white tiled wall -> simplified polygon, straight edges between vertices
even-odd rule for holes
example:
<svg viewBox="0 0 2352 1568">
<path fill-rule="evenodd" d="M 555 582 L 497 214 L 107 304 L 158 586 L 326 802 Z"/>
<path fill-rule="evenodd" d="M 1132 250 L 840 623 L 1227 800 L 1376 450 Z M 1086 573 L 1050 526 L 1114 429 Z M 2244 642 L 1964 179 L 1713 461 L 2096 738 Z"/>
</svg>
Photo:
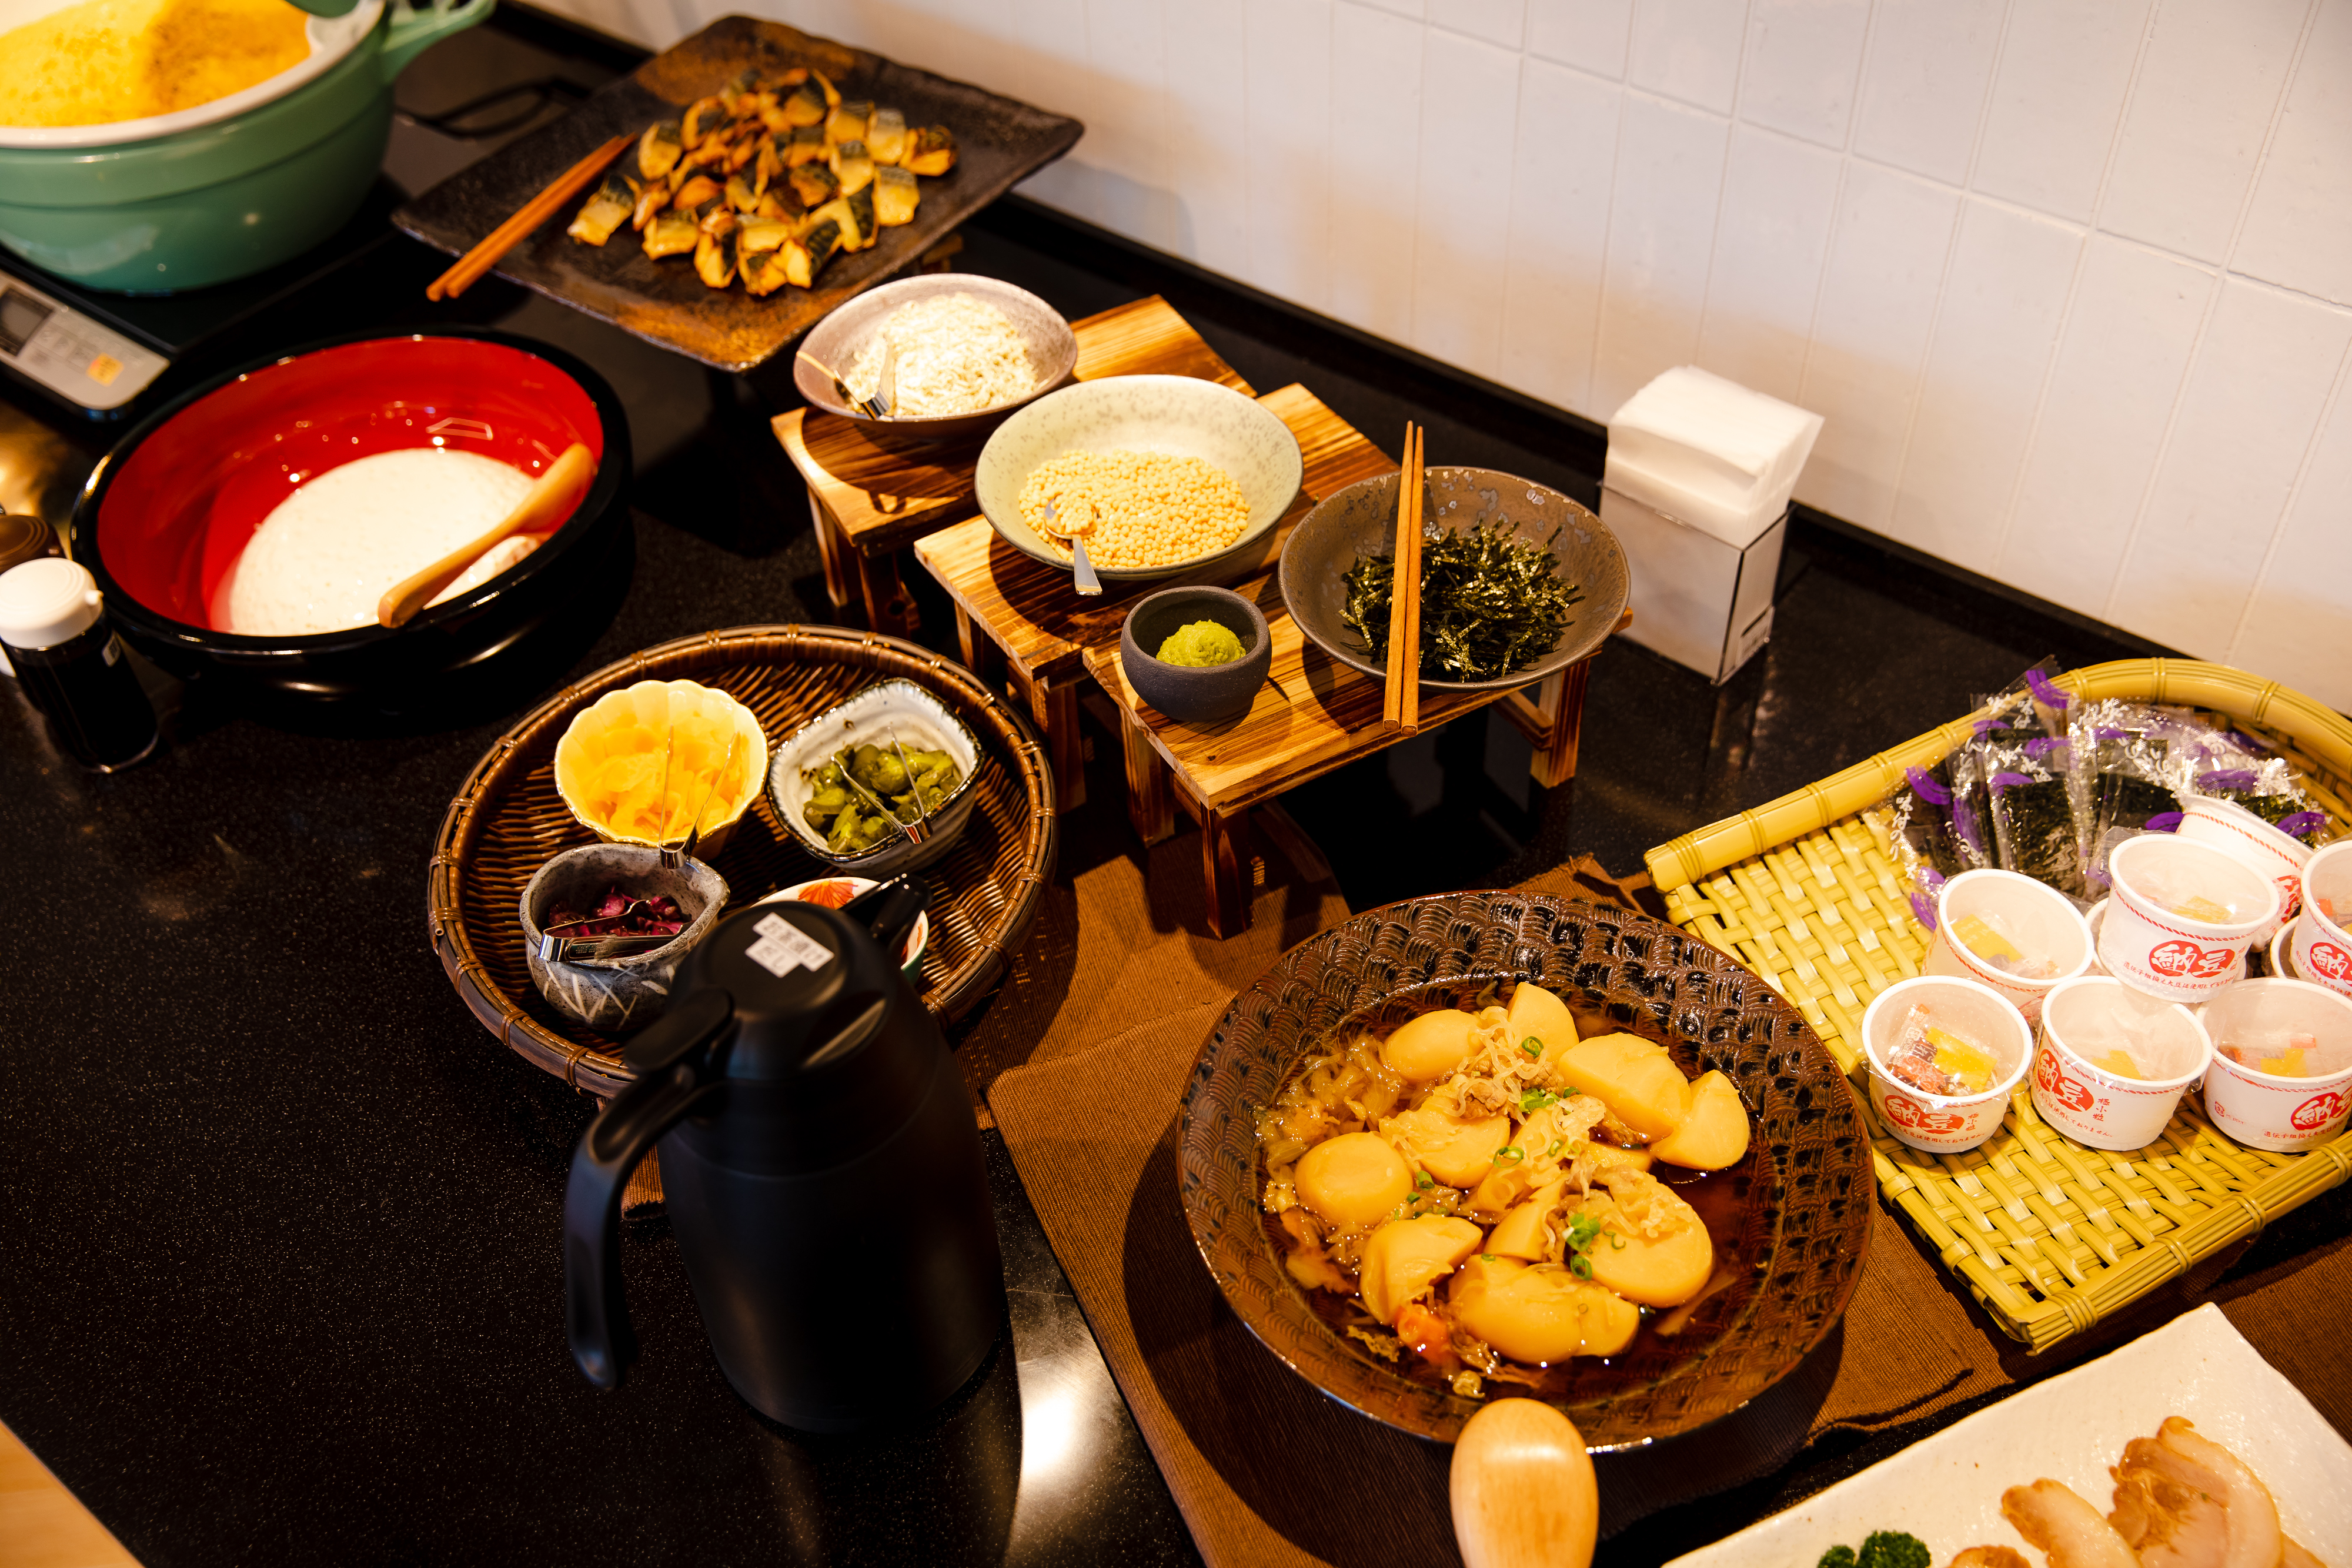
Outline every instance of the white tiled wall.
<svg viewBox="0 0 2352 1568">
<path fill-rule="evenodd" d="M 590 23 L 656 47 L 741 6 L 1079 116 L 1091 129 L 1075 154 L 1027 187 L 1043 201 L 1596 420 L 1661 369 L 1691 361 L 1822 413 L 1828 420 L 1799 497 L 1846 519 L 2200 655 L 2249 665 L 2351 709 L 2352 701 L 2352 0 L 572 0 L 553 1 Z"/>
</svg>

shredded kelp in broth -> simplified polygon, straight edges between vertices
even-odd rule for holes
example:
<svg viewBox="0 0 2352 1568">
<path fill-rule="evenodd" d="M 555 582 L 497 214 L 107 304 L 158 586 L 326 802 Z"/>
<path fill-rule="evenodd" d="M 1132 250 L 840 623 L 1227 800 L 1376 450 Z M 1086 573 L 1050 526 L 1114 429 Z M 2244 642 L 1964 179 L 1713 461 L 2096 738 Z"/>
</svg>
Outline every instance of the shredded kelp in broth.
<svg viewBox="0 0 2352 1568">
<path fill-rule="evenodd" d="M 1421 674 L 1425 678 L 1469 682 L 1498 679 L 1551 652 L 1571 618 L 1570 608 L 1583 598 L 1579 585 L 1560 581 L 1550 549 L 1559 533 L 1540 546 L 1514 540 L 1505 524 L 1477 524 L 1461 533 L 1433 523 L 1423 527 Z M 1360 556 L 1342 576 L 1349 591 L 1342 622 L 1366 642 L 1375 661 L 1387 657 L 1394 562 L 1392 553 Z"/>
</svg>

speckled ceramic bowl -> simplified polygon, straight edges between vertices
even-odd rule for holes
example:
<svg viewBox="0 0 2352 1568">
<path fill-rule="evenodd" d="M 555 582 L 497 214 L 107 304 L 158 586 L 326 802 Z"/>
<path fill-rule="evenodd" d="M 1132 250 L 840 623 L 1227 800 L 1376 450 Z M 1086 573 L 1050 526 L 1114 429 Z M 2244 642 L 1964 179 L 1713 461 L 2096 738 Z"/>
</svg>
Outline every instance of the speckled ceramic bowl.
<svg viewBox="0 0 2352 1568">
<path fill-rule="evenodd" d="M 1250 507 L 1247 524 L 1233 544 L 1208 554 L 1152 568 L 1114 569 L 1093 563 L 1105 580 L 1146 581 L 1174 576 L 1254 547 L 1289 507 L 1299 490 L 1304 465 L 1296 438 L 1280 419 L 1253 399 L 1218 383 L 1191 376 L 1120 376 L 1076 383 L 1041 398 L 1000 425 L 982 450 L 976 469 L 976 497 L 992 526 L 1013 549 L 1065 571 L 1070 560 L 1055 551 L 1022 517 L 1019 500 L 1029 476 L 1042 465 L 1066 453 L 1127 451 L 1199 458 L 1223 470 L 1236 482 Z"/>
<path fill-rule="evenodd" d="M 1076 361 L 1078 346 L 1069 323 L 1041 298 L 1009 283 L 971 274 L 951 273 L 906 278 L 872 289 L 834 310 L 802 343 L 793 366 L 795 388 L 812 407 L 856 422 L 877 441 L 928 444 L 978 437 L 1003 422 L 1010 414 L 1069 382 Z M 1025 340 L 1037 382 L 1027 392 L 1009 401 L 964 414 L 877 421 L 841 399 L 830 377 L 815 369 L 818 362 L 846 377 L 862 350 L 891 314 L 908 304 L 952 293 L 973 296 L 998 308 Z"/>
<path fill-rule="evenodd" d="M 1462 682 L 1423 678 L 1424 690 L 1469 691 L 1528 685 L 1586 657 L 1614 630 L 1627 601 L 1631 583 L 1623 549 L 1599 517 L 1556 490 L 1505 473 L 1472 467 L 1432 467 L 1426 470 L 1424 517 L 1455 531 L 1499 520 L 1517 540 L 1550 547 L 1559 578 L 1578 586 L 1583 594 L 1556 647 L 1549 653 L 1495 682 Z M 1294 528 L 1285 542 L 1278 575 L 1284 601 L 1302 631 L 1333 658 L 1375 678 L 1385 679 L 1385 666 L 1372 660 L 1368 647 L 1341 620 L 1347 599 L 1342 575 L 1360 555 L 1393 550 L 1400 476 L 1391 474 L 1349 486 L 1323 500 Z"/>
<path fill-rule="evenodd" d="M 1170 588 L 1146 597 L 1129 613 L 1121 629 L 1121 666 L 1137 693 L 1166 716 L 1184 723 L 1211 724 L 1247 712 L 1271 665 L 1271 633 L 1263 614 L 1253 601 L 1227 589 L 1206 586 Z M 1167 638 L 1184 626 L 1205 620 L 1219 623 L 1233 632 L 1244 648 L 1242 657 L 1223 665 L 1191 666 L 1164 663 L 1155 655 Z"/>
<path fill-rule="evenodd" d="M 674 873 L 662 869 L 657 850 L 630 845 L 599 843 L 566 851 L 545 862 L 525 885 L 519 904 L 528 970 L 535 986 L 551 1006 L 590 1028 L 611 1035 L 630 1032 L 655 1019 L 667 1006 L 675 977 L 686 956 L 713 926 L 730 896 L 727 883 L 713 868 L 694 859 Z M 542 918 L 560 903 L 576 908 L 591 905 L 616 884 L 640 896 L 655 894 L 674 898 L 689 920 L 684 930 L 667 946 L 632 956 L 556 964 L 539 956 Z"/>
<path fill-rule="evenodd" d="M 934 695 L 908 680 L 877 683 L 815 717 L 775 748 L 766 788 L 775 815 L 814 858 L 845 873 L 880 880 L 929 864 L 944 855 L 969 823 L 976 798 L 971 786 L 984 758 L 972 733 Z M 921 843 L 897 833 L 866 852 L 845 855 L 832 851 L 803 813 L 812 791 L 804 776 L 845 746 L 885 743 L 894 733 L 900 744 L 948 751 L 961 773 L 961 780 L 930 817 Z"/>
</svg>

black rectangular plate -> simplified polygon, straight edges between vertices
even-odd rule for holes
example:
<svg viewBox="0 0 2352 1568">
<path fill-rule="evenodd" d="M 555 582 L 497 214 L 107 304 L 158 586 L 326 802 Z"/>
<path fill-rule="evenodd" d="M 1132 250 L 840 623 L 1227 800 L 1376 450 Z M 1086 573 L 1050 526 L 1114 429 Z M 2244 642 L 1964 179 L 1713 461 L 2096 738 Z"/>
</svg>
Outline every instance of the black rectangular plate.
<svg viewBox="0 0 2352 1568">
<path fill-rule="evenodd" d="M 453 176 L 400 208 L 394 223 L 425 243 L 458 255 L 470 248 L 569 167 L 612 137 L 675 115 L 748 67 L 772 76 L 797 65 L 822 70 L 848 98 L 901 109 L 910 128 L 943 123 L 957 137 L 959 162 L 947 175 L 923 178 L 914 223 L 884 230 L 873 248 L 836 256 L 810 290 L 786 287 L 764 298 L 703 286 L 687 255 L 653 261 L 625 225 L 602 248 L 574 242 L 564 235 L 580 202 L 570 203 L 504 256 L 496 269 L 510 279 L 660 345 L 730 372 L 748 371 L 798 340 L 830 311 L 865 288 L 892 278 L 969 216 L 1074 146 L 1084 132 L 1080 121 L 760 18 L 726 16 L 595 92 L 574 111 Z"/>
</svg>

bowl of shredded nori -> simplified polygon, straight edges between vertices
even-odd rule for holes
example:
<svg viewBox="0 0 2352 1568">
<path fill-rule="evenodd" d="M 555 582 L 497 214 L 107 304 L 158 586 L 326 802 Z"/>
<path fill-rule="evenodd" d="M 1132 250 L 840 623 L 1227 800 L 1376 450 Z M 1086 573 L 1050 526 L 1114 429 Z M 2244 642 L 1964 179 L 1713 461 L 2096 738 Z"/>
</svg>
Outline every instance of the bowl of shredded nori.
<svg viewBox="0 0 2352 1568">
<path fill-rule="evenodd" d="M 1420 678 L 1425 688 L 1475 690 L 1531 683 L 1588 656 L 1617 624 L 1630 589 L 1622 548 L 1597 516 L 1555 489 L 1498 471 L 1469 467 L 1429 467 L 1424 476 Z M 1378 678 L 1385 676 L 1400 475 L 1391 474 L 1349 486 L 1318 503 L 1286 538 L 1280 561 L 1280 586 L 1288 612 L 1307 636 L 1335 660 Z"/>
</svg>

